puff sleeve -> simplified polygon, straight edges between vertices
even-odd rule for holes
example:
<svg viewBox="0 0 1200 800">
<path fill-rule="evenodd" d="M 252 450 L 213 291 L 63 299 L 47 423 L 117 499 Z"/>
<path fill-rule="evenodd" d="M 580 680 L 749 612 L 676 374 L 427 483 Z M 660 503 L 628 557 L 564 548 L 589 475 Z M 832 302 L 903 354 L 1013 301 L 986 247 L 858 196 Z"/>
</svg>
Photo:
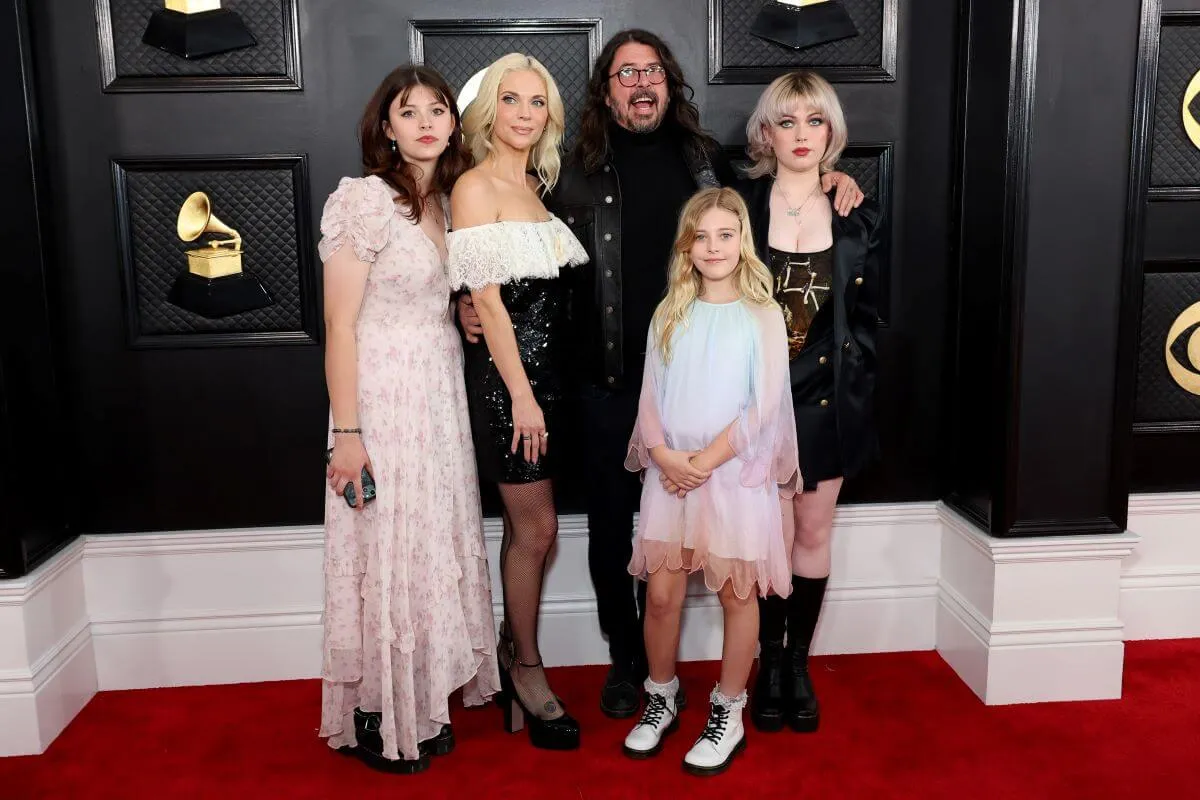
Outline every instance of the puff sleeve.
<svg viewBox="0 0 1200 800">
<path fill-rule="evenodd" d="M 320 229 L 322 237 L 318 244 L 318 252 L 322 261 L 326 262 L 347 243 L 352 247 L 357 260 L 369 264 L 374 263 L 377 255 L 387 244 L 390 231 L 390 223 L 396 209 L 389 189 L 381 179 L 373 176 L 365 178 L 343 178 L 326 202 L 322 215 Z"/>
</svg>

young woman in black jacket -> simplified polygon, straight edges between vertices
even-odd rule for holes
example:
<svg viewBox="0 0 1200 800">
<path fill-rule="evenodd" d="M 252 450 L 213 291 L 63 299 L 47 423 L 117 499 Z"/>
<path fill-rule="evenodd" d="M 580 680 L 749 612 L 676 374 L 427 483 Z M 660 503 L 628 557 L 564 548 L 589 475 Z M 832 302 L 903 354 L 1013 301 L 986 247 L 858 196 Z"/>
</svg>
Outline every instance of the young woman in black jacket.
<svg viewBox="0 0 1200 800">
<path fill-rule="evenodd" d="M 878 285 L 887 248 L 884 221 L 879 205 L 868 199 L 844 217 L 834 212 L 830 198 L 821 191 L 821 175 L 833 169 L 848 139 L 838 95 L 823 78 L 801 70 L 778 78 L 764 91 L 747 125 L 748 153 L 753 163 L 741 190 L 749 208 L 757 249 L 773 273 L 775 297 L 783 308 L 788 331 L 791 381 L 804 491 L 792 500 L 793 538 L 792 546 L 793 592 L 786 600 L 773 595 L 760 601 L 760 665 L 752 700 L 752 720 L 760 730 L 778 731 L 786 724 L 800 732 L 816 731 L 819 723 L 819 707 L 808 672 L 808 657 L 830 570 L 830 539 L 835 506 L 844 479 L 860 471 L 874 456 L 877 448 L 872 416 L 872 397 L 877 373 L 876 338 Z"/>
</svg>

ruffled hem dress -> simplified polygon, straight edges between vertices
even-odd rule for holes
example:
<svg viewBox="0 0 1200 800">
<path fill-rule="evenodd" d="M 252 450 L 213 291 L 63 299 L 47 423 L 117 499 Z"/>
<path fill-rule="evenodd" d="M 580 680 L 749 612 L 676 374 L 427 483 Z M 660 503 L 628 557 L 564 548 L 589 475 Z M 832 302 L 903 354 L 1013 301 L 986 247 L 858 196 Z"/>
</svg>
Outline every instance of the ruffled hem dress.
<svg viewBox="0 0 1200 800">
<path fill-rule="evenodd" d="M 342 247 L 352 247 L 356 259 L 370 265 L 356 329 L 359 426 L 373 467 L 378 497 L 358 512 L 327 486 L 325 502 L 325 600 L 320 734 L 332 748 L 356 744 L 353 709 L 380 713 L 384 757 L 418 759 L 418 742 L 435 737 L 450 720 L 448 697 L 461 687 L 465 705 L 479 705 L 499 690 L 490 576 L 485 549 L 474 455 L 468 420 L 461 343 L 450 313 L 450 290 L 441 253 L 419 226 L 403 216 L 391 188 L 378 177 L 343 179 L 324 207 L 318 252 L 325 263 Z"/>
<path fill-rule="evenodd" d="M 719 305 L 696 299 L 684 324 L 673 333 L 669 360 L 665 361 L 653 329 L 650 333 L 637 423 L 629 445 L 626 467 L 632 471 L 645 471 L 639 518 L 629 573 L 644 579 L 660 569 L 702 571 L 707 588 L 715 592 L 731 581 L 734 593 L 743 600 L 753 592 L 788 596 L 791 586 L 790 548 L 785 540 L 782 499 L 790 499 L 801 486 L 795 425 L 790 394 L 786 328 L 778 305 L 756 306 L 742 300 Z M 717 468 L 702 486 L 681 498 L 662 489 L 659 470 L 649 455 L 652 448 L 664 444 L 673 450 L 700 451 L 713 442 L 727 427 L 735 457 Z"/>
</svg>

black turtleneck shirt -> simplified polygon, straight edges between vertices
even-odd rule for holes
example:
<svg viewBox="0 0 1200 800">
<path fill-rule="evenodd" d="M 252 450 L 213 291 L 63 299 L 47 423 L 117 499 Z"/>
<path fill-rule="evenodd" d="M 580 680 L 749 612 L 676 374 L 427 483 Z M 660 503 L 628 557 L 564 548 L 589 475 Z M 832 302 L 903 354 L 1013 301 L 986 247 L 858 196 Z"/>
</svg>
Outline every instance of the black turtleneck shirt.
<svg viewBox="0 0 1200 800">
<path fill-rule="evenodd" d="M 653 312 L 665 294 L 670 258 L 680 211 L 697 188 L 688 166 L 681 138 L 675 134 L 669 121 L 650 133 L 634 133 L 610 123 L 609 139 L 613 164 L 618 176 L 621 206 L 621 289 L 625 376 L 627 386 L 637 391 L 642 379 L 647 336 Z"/>
</svg>

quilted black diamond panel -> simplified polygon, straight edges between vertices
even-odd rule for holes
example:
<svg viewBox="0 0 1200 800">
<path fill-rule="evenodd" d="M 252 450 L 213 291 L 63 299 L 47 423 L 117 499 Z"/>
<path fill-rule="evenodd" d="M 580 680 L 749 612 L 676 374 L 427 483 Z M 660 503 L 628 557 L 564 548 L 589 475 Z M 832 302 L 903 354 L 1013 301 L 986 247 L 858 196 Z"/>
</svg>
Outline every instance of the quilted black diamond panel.
<svg viewBox="0 0 1200 800">
<path fill-rule="evenodd" d="M 1172 326 L 1184 311 L 1200 302 L 1200 263 L 1196 263 L 1194 272 L 1146 272 L 1144 279 L 1142 317 L 1140 333 L 1135 425 L 1140 428 L 1163 429 L 1162 423 L 1175 423 L 1164 427 L 1179 427 L 1181 423 L 1200 424 L 1200 396 L 1185 390 L 1173 379 L 1166 365 L 1166 340 Z M 1187 345 L 1194 325 L 1189 325 L 1170 344 L 1173 357 L 1186 369 L 1200 377 L 1200 364 L 1191 364 L 1187 354 Z"/>
<path fill-rule="evenodd" d="M 808 48 L 796 50 L 758 38 L 749 32 L 758 11 L 770 0 L 709 0 L 709 82 L 718 84 L 731 83 L 766 83 L 780 75 L 797 68 L 815 69 L 831 81 L 890 81 L 895 79 L 897 56 L 897 26 L 898 0 L 839 0 L 859 32 L 857 36 Z"/>
<path fill-rule="evenodd" d="M 304 155 L 205 159 L 118 160 L 113 165 L 129 339 L 135 347 L 184 347 L 316 341 L 317 316 L 307 191 L 306 161 Z M 204 243 L 180 241 L 175 223 L 184 200 L 196 190 L 209 195 L 212 214 L 242 235 L 242 270 L 259 280 L 274 301 L 269 306 L 213 319 L 185 309 L 167 300 L 173 285 L 188 268 L 186 251 Z"/>
<path fill-rule="evenodd" d="M 186 59 L 142 43 L 151 14 L 163 8 L 163 0 L 95 0 L 104 90 L 108 92 L 137 91 L 211 91 L 215 89 L 300 89 L 299 44 L 296 0 L 223 0 L 221 8 L 237 13 L 258 42 L 251 47 L 202 58 Z"/>
<path fill-rule="evenodd" d="M 1200 69 L 1200 18 L 1193 16 L 1180 20 L 1165 19 L 1161 32 L 1158 77 L 1155 97 L 1154 132 L 1151 159 L 1151 187 L 1200 187 L 1200 149 L 1193 144 L 1184 131 L 1182 102 L 1187 85 Z M 1192 114 L 1200 111 L 1193 102 Z"/>
<path fill-rule="evenodd" d="M 563 99 L 566 128 L 564 146 L 569 149 L 577 132 L 594 57 L 598 53 L 600 25 L 598 20 L 547 20 L 510 21 L 486 20 L 470 21 L 412 21 L 412 59 L 439 70 L 457 93 L 471 77 L 501 56 L 514 52 L 525 53 L 539 60 L 553 76 Z"/>
</svg>

